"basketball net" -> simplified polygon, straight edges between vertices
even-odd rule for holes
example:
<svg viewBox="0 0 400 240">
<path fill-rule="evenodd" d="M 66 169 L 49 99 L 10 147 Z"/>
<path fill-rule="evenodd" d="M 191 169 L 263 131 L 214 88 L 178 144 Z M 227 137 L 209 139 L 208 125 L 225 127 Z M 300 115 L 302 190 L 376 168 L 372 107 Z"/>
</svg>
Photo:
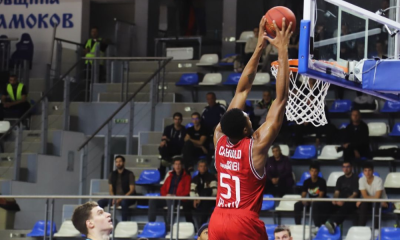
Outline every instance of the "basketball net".
<svg viewBox="0 0 400 240">
<path fill-rule="evenodd" d="M 293 60 L 289 60 L 289 67 L 290 71 L 289 78 L 290 80 L 288 101 L 286 107 L 286 116 L 289 121 L 294 121 L 299 125 L 308 122 L 312 123 L 316 127 L 328 124 L 325 113 L 325 103 L 324 103 L 330 84 L 326 82 L 316 79 L 311 79 L 298 73 L 298 59 Z M 276 79 L 279 65 L 277 60 L 271 64 L 271 71 Z"/>
</svg>

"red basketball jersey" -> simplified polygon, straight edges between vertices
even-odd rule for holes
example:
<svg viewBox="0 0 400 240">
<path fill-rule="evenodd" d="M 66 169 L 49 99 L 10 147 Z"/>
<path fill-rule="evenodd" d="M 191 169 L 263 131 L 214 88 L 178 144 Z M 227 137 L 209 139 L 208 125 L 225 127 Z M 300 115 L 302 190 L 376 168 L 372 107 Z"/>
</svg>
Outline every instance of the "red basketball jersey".
<svg viewBox="0 0 400 240">
<path fill-rule="evenodd" d="M 215 166 L 218 173 L 218 191 L 216 201 L 216 207 L 223 209 L 240 209 L 252 211 L 258 214 L 261 209 L 262 203 L 262 198 L 266 180 L 265 168 L 263 176 L 259 176 L 254 167 L 252 157 L 253 138 L 245 138 L 236 144 L 232 144 L 225 135 L 219 139 L 215 151 Z"/>
</svg>

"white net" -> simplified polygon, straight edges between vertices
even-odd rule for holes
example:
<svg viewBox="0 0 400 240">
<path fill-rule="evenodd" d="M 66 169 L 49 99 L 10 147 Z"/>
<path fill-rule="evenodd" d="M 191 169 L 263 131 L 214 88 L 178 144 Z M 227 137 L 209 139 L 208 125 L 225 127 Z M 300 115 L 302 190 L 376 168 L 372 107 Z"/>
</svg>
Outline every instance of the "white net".
<svg viewBox="0 0 400 240">
<path fill-rule="evenodd" d="M 299 74 L 290 70 L 289 98 L 286 107 L 286 116 L 289 121 L 295 121 L 299 125 L 305 122 L 310 122 L 316 127 L 324 125 L 328 123 L 326 118 L 325 109 L 325 98 L 330 85 L 329 83 L 316 79 L 309 79 L 311 78 Z M 272 64 L 271 70 L 273 75 L 276 77 L 278 70 L 278 64 Z"/>
</svg>

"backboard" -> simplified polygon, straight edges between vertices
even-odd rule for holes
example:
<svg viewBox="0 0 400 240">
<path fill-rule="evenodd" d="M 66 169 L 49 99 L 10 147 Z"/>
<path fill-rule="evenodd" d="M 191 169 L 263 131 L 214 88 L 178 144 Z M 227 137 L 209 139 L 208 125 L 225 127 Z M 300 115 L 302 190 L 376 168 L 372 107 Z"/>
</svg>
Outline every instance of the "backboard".
<svg viewBox="0 0 400 240">
<path fill-rule="evenodd" d="M 330 83 L 392 101 L 400 101 L 400 79 L 397 74 L 399 67 L 385 67 L 385 77 L 376 78 L 372 81 L 387 81 L 385 89 L 367 87 L 352 75 L 357 64 L 361 63 L 361 59 L 372 59 L 376 69 L 379 64 L 386 65 L 386 61 L 378 61 L 375 65 L 375 58 L 387 58 L 398 59 L 400 51 L 399 38 L 400 22 L 400 0 L 350 0 L 346 1 L 340 0 L 304 0 L 304 14 L 300 24 L 299 35 L 299 59 L 298 72 L 303 75 L 325 81 Z M 314 66 L 312 59 L 317 60 L 334 61 L 350 70 L 345 78 L 332 74 L 331 69 L 319 69 Z M 400 66 L 400 61 L 391 62 L 396 65 Z M 397 84 L 399 88 L 392 88 L 393 84 Z M 371 72 L 378 76 L 380 72 Z M 382 9 L 387 11 L 379 11 Z M 398 19 L 396 21 L 390 19 Z"/>
</svg>

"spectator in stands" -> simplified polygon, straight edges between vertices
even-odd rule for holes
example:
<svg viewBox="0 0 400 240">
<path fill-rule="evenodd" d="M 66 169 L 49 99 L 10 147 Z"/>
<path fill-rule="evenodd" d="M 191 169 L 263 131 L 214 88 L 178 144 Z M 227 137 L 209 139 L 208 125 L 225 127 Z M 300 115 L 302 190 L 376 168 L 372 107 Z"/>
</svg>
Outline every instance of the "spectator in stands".
<svg viewBox="0 0 400 240">
<path fill-rule="evenodd" d="M 210 239 L 208 237 L 208 223 L 206 223 L 202 225 L 198 231 L 197 235 L 197 237 L 198 235 L 197 240 L 206 240 Z"/>
<path fill-rule="evenodd" d="M 185 168 L 191 171 L 195 163 L 199 157 L 208 153 L 207 146 L 207 137 L 209 134 L 206 128 L 201 123 L 200 113 L 195 112 L 191 115 L 193 126 L 187 129 L 185 139 L 185 143 L 183 149 L 183 159 Z"/>
<path fill-rule="evenodd" d="M 345 133 L 345 143 L 336 150 L 340 151 L 344 150 L 343 155 L 345 161 L 352 161 L 355 159 L 359 159 L 362 157 L 368 157 L 370 152 L 369 147 L 369 132 L 367 124 L 361 120 L 360 110 L 353 109 L 351 113 L 351 119 L 350 124 L 346 126 Z"/>
<path fill-rule="evenodd" d="M 105 212 L 96 202 L 90 201 L 78 206 L 74 211 L 71 219 L 74 226 L 80 233 L 86 235 L 87 239 L 96 240 L 104 240 L 108 239 L 113 229 L 113 225 L 110 213 Z"/>
<path fill-rule="evenodd" d="M 304 181 L 301 196 L 303 198 L 309 197 L 310 198 L 326 198 L 326 189 L 327 191 L 326 181 L 322 178 L 318 176 L 320 168 L 318 164 L 314 163 L 310 164 L 309 172 L 311 177 Z M 295 204 L 294 208 L 295 220 L 296 225 L 300 225 L 302 216 L 303 209 L 304 205 L 308 210 L 311 203 L 304 201 L 300 201 Z M 316 226 L 319 227 L 325 222 L 321 220 L 320 213 L 313 211 L 313 219 Z"/>
<path fill-rule="evenodd" d="M 214 174 L 209 173 L 207 166 L 207 161 L 201 159 L 198 163 L 198 175 L 194 176 L 191 181 L 190 194 L 191 197 L 205 197 L 216 196 L 217 192 L 217 180 Z M 203 224 L 206 223 L 212 212 L 215 205 L 215 201 L 207 201 L 195 200 L 193 201 L 186 201 L 183 203 L 186 220 L 186 222 L 190 222 L 194 223 L 192 215 L 192 209 L 201 214 L 199 224 Z"/>
<path fill-rule="evenodd" d="M 4 117 L 7 118 L 19 118 L 29 110 L 31 106 L 28 99 L 28 92 L 26 86 L 22 83 L 18 82 L 17 75 L 10 75 L 9 79 L 9 83 L 6 88 L 3 92 L 1 96 L 1 101 L 3 109 L 1 119 Z"/>
<path fill-rule="evenodd" d="M 221 118 L 224 114 L 226 111 L 226 106 L 216 102 L 216 96 L 214 92 L 208 92 L 206 96 L 208 105 L 203 110 L 201 118 L 202 118 L 202 122 L 210 133 L 213 133 L 215 128 L 219 123 Z"/>
<path fill-rule="evenodd" d="M 274 231 L 274 236 L 275 240 L 293 240 L 293 236 L 292 238 L 290 228 L 282 225 L 277 227 L 276 227 Z"/>
<path fill-rule="evenodd" d="M 99 31 L 97 27 L 92 27 L 90 31 L 90 38 L 86 41 L 85 45 L 84 54 L 85 52 L 85 57 L 95 57 L 96 55 L 96 49 L 98 45 L 99 47 L 99 53 L 98 57 L 104 57 L 104 54 L 110 41 L 109 39 L 104 39 L 100 37 L 99 36 Z M 99 61 L 99 73 L 100 81 L 103 82 L 105 81 L 105 72 L 104 61 L 100 60 Z M 92 60 L 87 60 L 86 59 L 85 64 L 91 66 L 93 62 Z M 89 68 L 89 77 L 91 73 L 90 69 Z"/>
<path fill-rule="evenodd" d="M 161 156 L 160 170 L 161 178 L 165 176 L 166 167 L 171 165 L 172 157 L 176 155 L 181 155 L 184 144 L 184 139 L 186 135 L 186 127 L 181 124 L 183 117 L 181 113 L 177 112 L 172 116 L 174 123 L 170 125 L 165 127 L 159 148 L 159 152 Z"/>
<path fill-rule="evenodd" d="M 109 188 L 109 194 L 112 196 L 128 196 L 135 195 L 135 177 L 132 171 L 125 169 L 125 158 L 122 156 L 115 156 L 115 162 L 116 170 L 111 173 L 108 180 Z M 112 200 L 106 199 L 102 199 L 97 202 L 102 209 L 108 205 L 115 206 L 121 206 L 122 210 L 122 221 L 128 221 L 129 213 L 129 207 L 137 202 L 136 200 L 128 199 L 116 199 Z"/>
<path fill-rule="evenodd" d="M 273 156 L 268 158 L 266 164 L 266 173 L 267 179 L 266 181 L 265 192 L 281 197 L 286 194 L 291 192 L 294 183 L 293 178 L 292 171 L 292 167 L 288 157 L 283 155 L 282 154 L 279 145 L 273 145 L 272 150 Z"/>
<path fill-rule="evenodd" d="M 191 176 L 183 169 L 182 159 L 178 158 L 174 158 L 173 163 L 173 169 L 167 173 L 168 175 L 163 184 L 160 190 L 161 196 L 189 196 L 190 188 Z M 171 208 L 172 200 L 155 200 L 153 199 L 149 201 L 148 222 L 155 222 L 157 213 L 157 209 L 162 208 L 166 206 L 168 207 L 167 216 L 167 225 L 169 225 L 170 216 L 173 210 Z"/>
<path fill-rule="evenodd" d="M 350 202 L 334 201 L 330 202 L 314 202 L 314 211 L 321 213 L 321 218 L 328 219 L 325 224 L 325 225 L 331 234 L 334 234 L 335 228 L 343 223 L 346 218 L 356 210 L 356 202 Z M 342 168 L 344 175 L 338 178 L 336 185 L 334 194 L 333 198 L 358 198 L 359 194 L 359 179 L 357 174 L 353 173 L 353 170 L 351 162 L 342 162 Z"/>
<path fill-rule="evenodd" d="M 259 31 L 258 27 L 257 27 L 253 29 L 254 36 L 249 38 L 246 43 L 244 53 L 245 53 L 244 60 L 244 64 L 246 64 L 250 59 L 253 53 L 257 46 L 258 40 Z"/>
<path fill-rule="evenodd" d="M 388 199 L 384 188 L 382 179 L 378 176 L 374 176 L 374 166 L 370 163 L 367 162 L 363 167 L 363 176 L 359 180 L 359 189 L 361 193 L 361 197 L 365 199 Z M 371 219 L 372 209 L 372 205 L 376 203 L 375 214 L 375 229 L 379 228 L 378 227 L 378 216 L 377 216 L 379 209 L 379 203 L 365 202 L 357 202 L 356 205 L 359 210 L 359 221 L 358 226 L 366 226 L 367 221 Z M 388 208 L 388 204 L 385 202 L 381 204 L 382 208 Z"/>
<path fill-rule="evenodd" d="M 383 42 L 378 40 L 375 44 L 375 51 L 369 54 L 369 58 L 373 58 L 386 59 L 387 57 L 387 51 L 384 49 L 388 49 L 387 48 Z"/>
<path fill-rule="evenodd" d="M 254 112 L 255 116 L 259 117 L 259 121 L 258 122 L 259 126 L 263 124 L 265 121 L 269 110 L 274 100 L 270 91 L 268 90 L 263 92 L 263 96 L 262 100 L 257 103 L 255 107 Z"/>
</svg>

